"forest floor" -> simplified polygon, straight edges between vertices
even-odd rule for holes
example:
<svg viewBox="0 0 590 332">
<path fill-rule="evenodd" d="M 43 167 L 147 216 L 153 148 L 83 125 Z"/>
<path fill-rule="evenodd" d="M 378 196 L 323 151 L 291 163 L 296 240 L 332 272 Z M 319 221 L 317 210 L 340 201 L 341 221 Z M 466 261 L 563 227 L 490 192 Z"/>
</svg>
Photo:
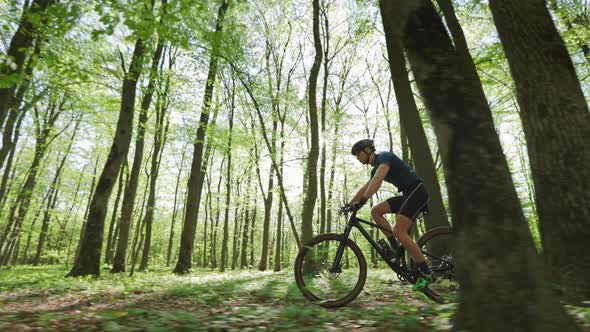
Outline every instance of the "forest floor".
<svg viewBox="0 0 590 332">
<path fill-rule="evenodd" d="M 339 309 L 324 309 L 308 302 L 301 296 L 295 284 L 291 271 L 276 272 L 233 271 L 222 274 L 208 270 L 197 270 L 190 275 L 178 276 L 171 274 L 169 269 L 160 268 L 148 273 L 137 273 L 131 278 L 124 274 L 112 275 L 106 269 L 100 278 L 62 278 L 68 272 L 64 267 L 50 266 L 35 267 L 25 266 L 0 270 L 0 331 L 212 331 L 235 330 L 245 331 L 268 330 L 309 331 L 444 331 L 451 329 L 451 316 L 456 308 L 455 304 L 436 304 L 402 284 L 388 270 L 370 270 L 365 288 L 356 300 L 347 306 Z M 590 331 L 590 308 L 566 307 L 584 329 Z"/>
</svg>

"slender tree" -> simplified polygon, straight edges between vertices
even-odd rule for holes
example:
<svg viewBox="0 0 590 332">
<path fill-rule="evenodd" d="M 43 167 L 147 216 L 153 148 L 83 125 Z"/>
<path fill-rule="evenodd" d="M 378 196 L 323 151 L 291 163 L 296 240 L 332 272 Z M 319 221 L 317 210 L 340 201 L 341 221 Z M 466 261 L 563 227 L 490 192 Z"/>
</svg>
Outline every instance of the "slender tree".
<svg viewBox="0 0 590 332">
<path fill-rule="evenodd" d="M 209 121 L 209 116 L 212 96 L 218 69 L 220 43 L 222 39 L 221 33 L 226 12 L 229 6 L 228 0 L 223 0 L 219 8 L 216 22 L 215 33 L 215 37 L 212 43 L 208 73 L 203 101 L 203 105 L 194 144 L 194 149 L 190 175 L 188 183 L 187 204 L 184 220 L 178 259 L 174 273 L 181 274 L 190 272 L 192 264 L 192 256 L 202 189 L 204 181 L 203 158 L 203 149 L 205 138 L 205 131 Z"/>
<path fill-rule="evenodd" d="M 302 212 L 302 243 L 309 241 L 313 235 L 313 228 L 312 224 L 317 194 L 317 163 L 319 155 L 319 137 L 316 94 L 317 90 L 317 82 L 322 60 L 322 48 L 319 27 L 319 13 L 320 11 L 319 0 L 313 0 L 312 4 L 313 8 L 313 30 L 315 53 L 314 61 L 309 78 L 308 94 L 311 142 L 307 164 L 306 172 L 307 176 L 307 183 Z"/>
</svg>

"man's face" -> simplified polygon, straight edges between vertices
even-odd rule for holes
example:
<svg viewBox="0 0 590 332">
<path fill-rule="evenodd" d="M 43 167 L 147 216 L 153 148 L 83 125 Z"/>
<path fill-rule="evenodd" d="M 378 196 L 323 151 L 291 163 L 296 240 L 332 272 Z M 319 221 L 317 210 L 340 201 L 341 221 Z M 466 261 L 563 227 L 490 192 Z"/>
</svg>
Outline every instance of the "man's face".
<svg viewBox="0 0 590 332">
<path fill-rule="evenodd" d="M 356 157 L 359 162 L 364 165 L 368 164 L 369 160 L 369 155 L 366 151 L 362 150 L 358 152 L 357 151 Z"/>
</svg>

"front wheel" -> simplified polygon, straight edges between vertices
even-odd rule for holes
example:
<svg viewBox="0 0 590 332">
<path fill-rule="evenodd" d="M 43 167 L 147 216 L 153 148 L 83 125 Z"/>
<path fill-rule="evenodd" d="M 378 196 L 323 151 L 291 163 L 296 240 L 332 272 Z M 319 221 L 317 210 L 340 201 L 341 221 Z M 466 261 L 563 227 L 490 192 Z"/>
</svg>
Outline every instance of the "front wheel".
<svg viewBox="0 0 590 332">
<path fill-rule="evenodd" d="M 456 255 L 454 243 L 452 236 L 452 228 L 443 226 L 434 228 L 425 233 L 417 242 L 425 258 L 427 264 L 433 273 L 435 281 L 422 290 L 427 297 L 436 302 L 440 303 L 455 302 L 459 286 L 456 279 L 456 272 L 455 259 Z M 410 262 L 410 267 L 415 273 L 417 270 L 417 266 L 413 259 Z"/>
<path fill-rule="evenodd" d="M 351 239 L 346 239 L 338 234 L 322 234 L 313 238 L 301 248 L 295 260 L 295 279 L 298 287 L 305 298 L 323 307 L 338 307 L 343 306 L 355 299 L 361 291 L 366 281 L 367 269 L 366 261 L 359 247 Z M 344 251 L 339 265 L 333 270 L 333 266 L 338 248 L 341 243 L 344 243 Z"/>
</svg>

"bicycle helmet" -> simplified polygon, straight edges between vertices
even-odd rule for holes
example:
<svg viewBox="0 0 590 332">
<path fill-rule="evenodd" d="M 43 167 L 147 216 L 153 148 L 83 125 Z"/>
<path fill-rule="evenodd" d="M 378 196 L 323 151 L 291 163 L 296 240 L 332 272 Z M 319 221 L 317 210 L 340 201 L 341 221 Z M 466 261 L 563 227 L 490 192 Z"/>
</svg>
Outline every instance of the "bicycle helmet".
<svg viewBox="0 0 590 332">
<path fill-rule="evenodd" d="M 358 152 L 363 150 L 367 147 L 369 147 L 374 153 L 375 149 L 375 148 L 373 140 L 369 139 L 362 139 L 357 142 L 352 146 L 351 153 L 352 155 L 356 155 Z"/>
</svg>

